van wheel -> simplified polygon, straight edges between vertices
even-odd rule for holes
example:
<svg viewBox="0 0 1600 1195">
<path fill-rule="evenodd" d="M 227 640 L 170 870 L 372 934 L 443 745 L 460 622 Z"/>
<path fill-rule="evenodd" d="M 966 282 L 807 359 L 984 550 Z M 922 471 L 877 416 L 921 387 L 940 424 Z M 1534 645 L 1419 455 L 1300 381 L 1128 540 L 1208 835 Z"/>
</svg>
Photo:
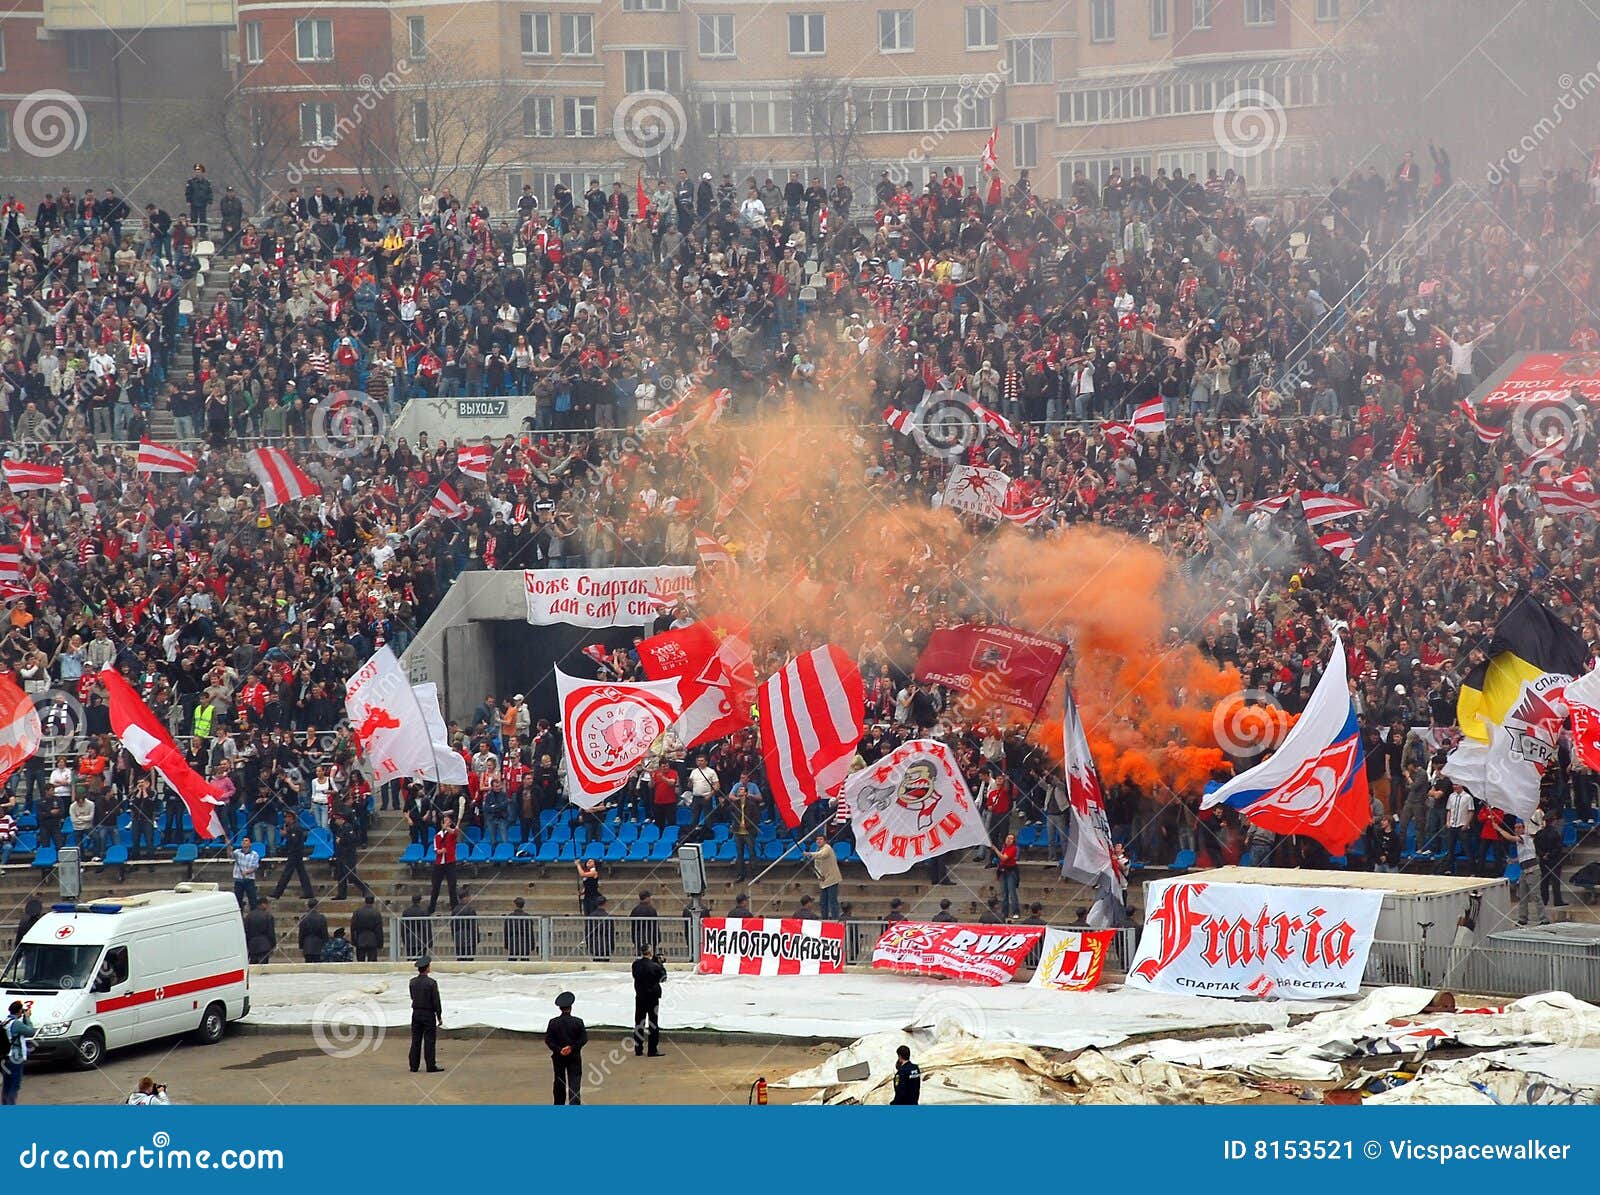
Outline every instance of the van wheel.
<svg viewBox="0 0 1600 1195">
<path fill-rule="evenodd" d="M 196 1033 L 196 1039 L 201 1044 L 212 1045 L 221 1041 L 224 1035 L 226 1022 L 225 1007 L 220 1003 L 213 1003 L 207 1007 Z"/>
<path fill-rule="evenodd" d="M 74 1060 L 79 1069 L 89 1070 L 97 1067 L 103 1059 L 105 1051 L 105 1041 L 103 1033 L 99 1029 L 91 1028 L 85 1032 L 76 1045 Z"/>
</svg>

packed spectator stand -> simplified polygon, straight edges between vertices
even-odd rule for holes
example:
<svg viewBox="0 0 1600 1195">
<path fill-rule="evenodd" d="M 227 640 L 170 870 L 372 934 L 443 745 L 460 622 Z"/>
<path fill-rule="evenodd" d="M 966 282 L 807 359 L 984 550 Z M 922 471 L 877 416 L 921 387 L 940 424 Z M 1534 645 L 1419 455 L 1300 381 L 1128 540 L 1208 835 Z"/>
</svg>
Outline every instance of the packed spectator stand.
<svg viewBox="0 0 1600 1195">
<path fill-rule="evenodd" d="M 40 705 L 48 746 L 12 779 L 14 835 L 0 862 L 31 861 L 30 887 L 46 878 L 58 844 L 79 844 L 119 876 L 154 859 L 204 868 L 226 844 L 192 842 L 178 804 L 114 746 L 94 672 L 114 662 L 208 773 L 232 782 L 231 824 L 274 846 L 289 809 L 308 824 L 308 858 L 331 861 L 344 834 L 388 903 L 430 859 L 429 828 L 448 810 L 467 827 L 463 861 L 491 879 L 497 907 L 536 874 L 569 893 L 571 868 L 592 855 L 623 885 L 671 874 L 671 845 L 694 831 L 732 892 L 777 862 L 756 911 L 788 913 L 810 878 L 783 863 L 794 838 L 763 810 L 748 863 L 723 811 L 692 806 L 688 759 L 676 760 L 683 800 L 663 826 L 652 820 L 646 773 L 602 814 L 580 818 L 561 795 L 560 737 L 547 712 L 489 698 L 453 732 L 471 767 L 469 791 L 368 791 L 343 720 L 342 682 L 380 645 L 403 651 L 461 571 L 691 561 L 708 488 L 681 438 L 633 431 L 685 392 L 728 388 L 732 406 L 710 435 L 737 438 L 743 422 L 822 402 L 863 440 L 877 489 L 926 506 L 951 464 L 880 421 L 940 388 L 963 391 L 1016 429 L 973 442 L 962 459 L 1005 467 L 1050 514 L 1015 534 L 1045 536 L 1076 522 L 1116 528 L 1160 547 L 1213 615 L 1182 634 L 1293 713 L 1316 682 L 1333 618 L 1344 625 L 1375 791 L 1392 817 L 1336 865 L 1457 867 L 1445 853 L 1449 792 L 1429 730 L 1453 724 L 1455 686 L 1512 590 L 1532 587 L 1592 643 L 1600 636 L 1591 585 L 1600 551 L 1593 517 L 1553 516 L 1533 494 L 1516 434 L 1484 440 L 1461 401 L 1512 352 L 1596 349 L 1595 173 L 1586 167 L 1492 187 L 1455 181 L 1441 153 L 1431 180 L 1367 169 L 1315 195 L 1250 196 L 1240 178 L 1078 178 L 1064 202 L 1034 196 L 1027 181 L 942 178 L 917 191 L 884 177 L 870 197 L 815 181 L 795 197 L 770 178 L 671 177 L 495 212 L 456 197 L 308 186 L 251 218 L 227 190 L 216 214 L 135 210 L 114 191 L 6 202 L 0 429 L 14 457 L 66 468 L 66 489 L 10 493 L 1 512 L 22 552 L 2 662 Z M 962 717 L 868 648 L 868 763 L 920 729 L 948 736 L 982 797 L 1001 786 L 1027 862 L 1022 899 L 1045 890 L 1069 921 L 1085 901 L 1048 864 L 1058 849 L 1047 822 L 1058 767 L 1018 727 Z M 387 418 L 422 397 L 533 395 L 535 425 L 495 443 L 487 485 L 464 484 L 465 518 L 427 518 L 438 484 L 457 476 L 455 443 L 330 443 L 317 413 L 354 392 Z M 1314 849 L 1123 781 L 1108 793 L 1113 830 L 1136 866 L 1327 863 Z M 1365 505 L 1345 560 L 1308 533 L 1294 503 L 1238 518 L 1238 506 L 1295 490 L 1346 494 Z M 265 511 L 243 453 L 262 441 L 283 444 L 324 487 L 321 498 Z M 913 641 L 960 608 L 960 573 L 934 573 L 903 588 L 891 629 Z M 1564 758 L 1546 783 L 1566 854 L 1594 824 L 1595 777 Z M 705 749 L 722 783 L 765 781 L 751 731 Z M 193 476 L 138 473 L 133 448 L 146 436 L 197 453 Z M 1587 403 L 1572 401 L 1564 472 L 1592 468 L 1596 451 Z M 856 890 L 868 915 L 940 892 L 919 881 Z M 995 879 L 977 859 L 955 878 L 957 908 L 981 913 Z M 1128 436 L 1122 421 L 1155 397 L 1167 415 L 1161 437 Z M 638 678 L 639 662 L 624 649 L 605 660 L 605 676 Z M 781 664 L 784 644 L 758 642 L 758 666 Z M 1500 494 L 1503 526 L 1489 526 L 1485 492 Z"/>
</svg>

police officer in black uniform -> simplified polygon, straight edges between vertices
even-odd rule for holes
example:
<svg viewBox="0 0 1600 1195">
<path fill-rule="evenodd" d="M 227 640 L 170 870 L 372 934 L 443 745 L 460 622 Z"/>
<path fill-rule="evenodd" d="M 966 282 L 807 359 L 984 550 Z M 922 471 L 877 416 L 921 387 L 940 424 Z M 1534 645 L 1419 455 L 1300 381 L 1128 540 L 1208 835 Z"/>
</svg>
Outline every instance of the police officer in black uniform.
<svg viewBox="0 0 1600 1195">
<path fill-rule="evenodd" d="M 897 1048 L 897 1061 L 893 1083 L 893 1095 L 890 1105 L 918 1105 L 920 1101 L 921 1074 L 918 1065 L 911 1060 L 909 1046 L 902 1045 Z"/>
<path fill-rule="evenodd" d="M 428 972 L 432 962 L 426 955 L 416 961 L 417 975 L 410 981 L 411 1013 L 411 1040 L 409 1056 L 409 1068 L 413 1073 L 418 1071 L 420 1062 L 425 1058 L 427 1071 L 432 1074 L 443 1070 L 436 1063 L 436 1044 L 437 1030 L 442 1024 L 442 1006 L 438 985 Z"/>
<path fill-rule="evenodd" d="M 553 1087 L 553 1104 L 558 1105 L 581 1105 L 582 1049 L 588 1039 L 584 1022 L 570 1013 L 576 997 L 568 990 L 557 995 L 555 1002 L 560 1014 L 549 1021 L 545 1036 L 546 1043 L 551 1052 L 554 1078 Z"/>
<path fill-rule="evenodd" d="M 666 967 L 657 959 L 654 946 L 649 941 L 639 945 L 639 955 L 632 965 L 632 975 L 635 991 L 634 1031 L 632 1035 L 636 1056 L 644 1054 L 646 1037 L 648 1038 L 648 1054 L 652 1057 L 660 1056 L 659 1004 L 662 994 L 662 983 L 667 975 Z"/>
</svg>

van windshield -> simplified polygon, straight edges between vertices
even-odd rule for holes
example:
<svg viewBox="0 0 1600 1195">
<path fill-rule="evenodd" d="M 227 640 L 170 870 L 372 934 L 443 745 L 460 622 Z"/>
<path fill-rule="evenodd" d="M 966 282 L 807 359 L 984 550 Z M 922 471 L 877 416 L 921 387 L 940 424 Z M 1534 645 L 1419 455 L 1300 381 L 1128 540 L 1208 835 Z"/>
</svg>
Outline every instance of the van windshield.
<svg viewBox="0 0 1600 1195">
<path fill-rule="evenodd" d="M 67 945 L 36 943 L 24 943 L 16 951 L 0 977 L 0 987 L 12 990 L 52 991 L 85 988 L 90 984 L 102 947 L 98 945 Z"/>
</svg>

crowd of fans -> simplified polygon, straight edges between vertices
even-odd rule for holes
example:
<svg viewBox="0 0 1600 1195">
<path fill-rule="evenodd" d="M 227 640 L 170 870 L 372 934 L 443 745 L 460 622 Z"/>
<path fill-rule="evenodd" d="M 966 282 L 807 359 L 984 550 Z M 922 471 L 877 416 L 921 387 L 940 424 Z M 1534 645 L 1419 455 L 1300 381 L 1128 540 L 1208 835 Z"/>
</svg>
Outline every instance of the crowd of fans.
<svg viewBox="0 0 1600 1195">
<path fill-rule="evenodd" d="M 689 561 L 711 489 L 681 437 L 628 431 L 684 395 L 727 387 L 732 405 L 714 434 L 737 438 L 741 419 L 823 401 L 863 436 L 873 486 L 924 505 L 941 489 L 950 462 L 879 423 L 882 408 L 915 409 L 929 390 L 957 389 L 1013 423 L 972 443 L 965 459 L 1003 467 L 1027 498 L 1053 504 L 1026 535 L 1084 521 L 1127 531 L 1170 555 L 1211 615 L 1179 633 L 1294 712 L 1314 686 L 1336 622 L 1343 630 L 1381 818 L 1363 847 L 1373 866 L 1440 842 L 1456 825 L 1438 763 L 1458 684 L 1511 591 L 1530 586 L 1593 643 L 1600 635 L 1592 585 L 1600 550 L 1593 518 L 1545 512 L 1518 466 L 1534 447 L 1522 433 L 1482 442 L 1461 402 L 1496 365 L 1519 349 L 1590 351 L 1600 344 L 1592 176 L 1573 170 L 1477 192 L 1377 278 L 1366 273 L 1452 185 L 1449 158 L 1435 149 L 1431 177 L 1408 154 L 1387 178 L 1367 169 L 1315 195 L 1255 199 L 1235 176 L 1077 179 L 1063 201 L 1035 196 L 1028 180 L 964 180 L 951 168 L 920 189 L 883 177 L 867 197 L 836 181 L 676 177 L 524 201 L 509 215 L 451 196 L 316 187 L 286 194 L 253 219 L 228 189 L 191 186 L 179 217 L 106 191 L 4 204 L 0 431 L 15 457 L 66 466 L 67 488 L 10 495 L 0 510 L 24 559 L 0 660 L 39 701 L 62 759 L 43 751 L 11 784 L 41 826 L 103 832 L 125 808 L 153 841 L 175 833 L 160 792 L 113 743 L 94 672 L 110 662 L 125 672 L 269 843 L 286 809 L 364 836 L 368 799 L 400 809 L 419 843 L 446 811 L 477 827 L 514 820 L 536 835 L 539 811 L 562 806 L 559 732 L 524 702 L 486 703 L 454 732 L 473 772 L 469 794 L 367 793 L 342 724 L 342 681 L 379 645 L 403 649 L 462 570 Z M 920 728 L 956 742 L 997 834 L 1041 821 L 1038 850 L 1059 850 L 1063 784 L 1023 729 L 945 709 L 945 696 L 868 653 L 868 761 Z M 515 394 L 536 400 L 532 426 L 497 443 L 486 487 L 461 481 L 454 444 L 379 440 L 336 455 L 313 435 L 317 405 L 354 390 L 390 414 L 417 396 Z M 1315 850 L 1128 784 L 1108 793 L 1114 830 L 1136 859 L 1317 861 Z M 768 800 L 753 731 L 705 747 L 717 800 L 695 790 L 693 754 L 677 762 L 675 798 L 724 819 L 736 784 Z M 321 498 L 266 510 L 243 453 L 261 438 L 279 439 L 324 487 Z M 1243 515 L 1237 505 L 1301 489 L 1361 500 L 1348 560 L 1320 546 L 1296 503 Z M 201 467 L 183 478 L 136 473 L 132 447 L 164 409 Z M 933 574 L 904 592 L 903 627 L 925 635 L 961 579 Z M 1569 443 L 1545 474 L 1591 468 L 1597 446 L 1578 390 L 1562 409 Z M 1595 779 L 1564 756 L 1549 778 L 1551 812 L 1592 813 Z M 1129 435 L 1114 423 L 1154 397 L 1166 408 L 1163 435 Z M 461 519 L 426 517 L 436 489 L 456 481 L 473 509 Z M 648 772 L 616 802 L 641 819 L 655 800 Z M 227 274 L 226 294 L 198 303 L 201 259 Z M 622 649 L 606 664 L 610 675 L 636 676 L 638 659 Z M 1492 494 L 1505 514 L 1499 536 L 1483 511 Z"/>
</svg>

